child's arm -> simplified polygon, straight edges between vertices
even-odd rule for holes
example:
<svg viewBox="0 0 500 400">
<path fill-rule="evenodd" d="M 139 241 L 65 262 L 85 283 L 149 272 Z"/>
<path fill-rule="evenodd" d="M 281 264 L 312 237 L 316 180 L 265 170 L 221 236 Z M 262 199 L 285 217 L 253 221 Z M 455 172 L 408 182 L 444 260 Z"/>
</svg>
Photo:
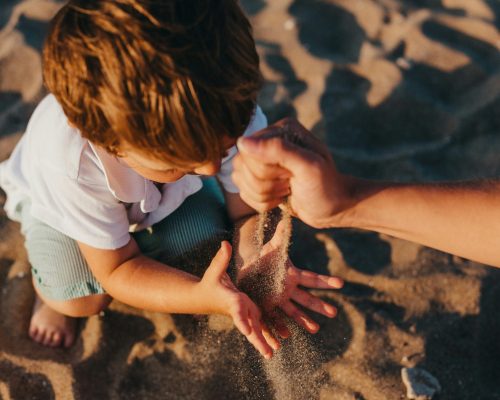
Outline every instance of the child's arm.
<svg viewBox="0 0 500 400">
<path fill-rule="evenodd" d="M 269 358 L 272 353 L 271 345 L 277 348 L 278 344 L 266 329 L 260 328 L 260 312 L 247 295 L 237 290 L 226 273 L 231 257 L 231 247 L 228 242 L 222 242 L 221 248 L 206 271 L 202 279 L 154 260 L 142 255 L 133 237 L 126 246 L 115 250 L 98 249 L 79 242 L 79 246 L 94 275 L 112 297 L 126 304 L 142 309 L 160 312 L 173 313 L 206 314 L 218 313 L 230 316 L 238 328 L 263 356 Z"/>
<path fill-rule="evenodd" d="M 266 299 L 264 305 L 266 313 L 275 318 L 275 326 L 282 336 L 288 336 L 288 330 L 276 313 L 277 307 L 311 333 L 317 332 L 319 328 L 316 322 L 298 308 L 295 303 L 302 305 L 305 309 L 316 312 L 331 318 L 336 315 L 336 308 L 299 287 L 300 286 L 319 289 L 337 289 L 343 287 L 343 282 L 340 278 L 321 275 L 309 271 L 305 271 L 295 267 L 289 258 L 286 263 L 286 273 L 283 292 L 279 298 Z M 255 211 L 244 202 L 239 195 L 225 192 L 225 197 L 229 215 L 235 224 L 235 259 L 239 274 L 238 279 L 243 282 L 246 276 L 250 275 L 255 268 L 263 268 L 255 261 L 259 258 L 266 259 L 272 259 L 274 254 L 278 251 L 284 236 L 284 224 L 279 224 L 273 237 L 261 250 L 257 249 L 255 241 L 255 232 L 257 228 L 257 216 Z M 267 273 L 273 274 L 275 271 L 263 271 Z"/>
</svg>

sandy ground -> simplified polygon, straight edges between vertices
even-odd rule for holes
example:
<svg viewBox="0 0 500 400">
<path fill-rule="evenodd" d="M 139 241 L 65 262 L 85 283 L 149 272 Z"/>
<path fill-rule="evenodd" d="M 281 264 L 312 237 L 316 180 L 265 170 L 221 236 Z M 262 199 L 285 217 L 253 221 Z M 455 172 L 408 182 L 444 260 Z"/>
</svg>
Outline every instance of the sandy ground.
<svg viewBox="0 0 500 400">
<path fill-rule="evenodd" d="M 114 302 L 105 314 L 81 321 L 78 342 L 69 350 L 49 350 L 29 341 L 26 333 L 33 299 L 29 271 L 18 224 L 8 221 L 0 211 L 0 398 L 7 399 L 346 399 L 387 400 L 407 398 L 400 374 L 402 366 L 419 366 L 436 376 L 443 388 L 439 400 L 500 399 L 500 315 L 500 271 L 390 237 L 354 230 L 313 230 L 296 222 L 291 255 L 298 266 L 342 276 L 348 282 L 341 292 L 319 293 L 341 309 L 336 320 L 318 319 L 323 329 L 311 339 L 301 334 L 285 347 L 273 363 L 262 364 L 241 337 L 222 320 L 196 321 L 191 318 L 141 312 Z M 495 0 L 244 0 L 254 26 L 266 82 L 260 102 L 271 121 L 294 114 L 328 144 L 341 170 L 369 178 L 417 181 L 499 176 L 500 172 L 500 3 Z M 40 50 L 47 23 L 59 5 L 51 0 L 0 0 L 0 159 L 6 159 L 24 130 L 30 114 L 43 93 L 40 70 Z"/>
</svg>

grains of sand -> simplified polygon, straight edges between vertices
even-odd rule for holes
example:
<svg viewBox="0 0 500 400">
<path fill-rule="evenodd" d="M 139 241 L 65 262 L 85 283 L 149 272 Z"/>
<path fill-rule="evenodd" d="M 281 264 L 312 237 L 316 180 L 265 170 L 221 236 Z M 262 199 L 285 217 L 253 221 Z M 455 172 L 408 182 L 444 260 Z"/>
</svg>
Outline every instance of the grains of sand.
<svg viewBox="0 0 500 400">
<path fill-rule="evenodd" d="M 262 361 L 262 365 L 267 378 L 273 390 L 275 400 L 287 400 L 311 398 L 317 398 L 321 381 L 326 377 L 320 367 L 320 358 L 307 333 L 293 321 L 282 314 L 281 316 L 286 322 L 291 335 L 287 340 L 282 341 L 282 346 L 270 361 Z M 280 207 L 281 211 L 280 218 L 282 227 L 281 239 L 277 248 L 257 261 L 252 271 L 248 273 L 240 283 L 240 288 L 248 294 L 263 311 L 263 320 L 272 326 L 274 317 L 268 312 L 283 314 L 277 309 L 269 310 L 269 304 L 273 304 L 278 307 L 285 289 L 285 283 L 287 272 L 288 253 L 292 234 L 292 214 L 288 198 Z M 255 243 L 260 255 L 265 244 L 265 239 L 274 233 L 279 221 L 269 212 L 264 212 L 259 214 L 255 235 Z M 297 144 L 302 145 L 300 138 L 291 129 L 285 129 L 284 134 L 285 139 Z"/>
</svg>

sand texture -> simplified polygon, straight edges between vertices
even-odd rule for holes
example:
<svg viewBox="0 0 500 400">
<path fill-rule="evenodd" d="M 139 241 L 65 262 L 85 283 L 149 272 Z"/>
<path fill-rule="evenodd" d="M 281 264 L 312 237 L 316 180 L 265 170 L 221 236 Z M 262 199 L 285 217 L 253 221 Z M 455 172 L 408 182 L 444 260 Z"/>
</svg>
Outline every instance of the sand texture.
<svg viewBox="0 0 500 400">
<path fill-rule="evenodd" d="M 314 337 L 298 332 L 273 361 L 265 364 L 223 318 L 199 319 L 142 312 L 115 302 L 104 314 L 80 321 L 77 343 L 69 350 L 50 350 L 30 341 L 26 334 L 33 300 L 29 269 L 18 224 L 8 221 L 0 208 L 0 398 L 4 400 L 171 399 L 259 399 L 390 400 L 407 398 L 400 371 L 404 367 L 421 367 L 436 377 L 442 388 L 439 400 L 500 400 L 500 271 L 408 242 L 373 233 L 354 230 L 315 230 L 294 221 L 291 254 L 297 266 L 340 276 L 347 280 L 344 290 L 317 293 L 340 309 L 336 319 L 317 318 L 322 330 Z M 369 178 L 416 181 L 500 176 L 500 1 L 490 0 L 244 0 L 243 4 L 251 16 L 266 81 L 259 101 L 271 121 L 293 114 L 327 143 L 342 171 Z M 48 21 L 61 3 L 54 0 L 0 0 L 0 160 L 6 159 L 21 136 L 31 112 L 43 94 L 40 51 Z"/>
</svg>

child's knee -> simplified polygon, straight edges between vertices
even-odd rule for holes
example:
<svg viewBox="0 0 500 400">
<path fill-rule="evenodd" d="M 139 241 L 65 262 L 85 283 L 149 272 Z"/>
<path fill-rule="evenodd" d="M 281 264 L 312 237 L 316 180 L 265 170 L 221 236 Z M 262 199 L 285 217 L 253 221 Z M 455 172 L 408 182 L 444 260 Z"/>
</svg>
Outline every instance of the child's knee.
<svg viewBox="0 0 500 400">
<path fill-rule="evenodd" d="M 112 300 L 111 296 L 104 294 L 97 294 L 69 300 L 59 301 L 51 300 L 40 296 L 44 302 L 51 308 L 60 313 L 72 317 L 87 317 L 98 314 L 105 309 L 106 309 Z"/>
</svg>

